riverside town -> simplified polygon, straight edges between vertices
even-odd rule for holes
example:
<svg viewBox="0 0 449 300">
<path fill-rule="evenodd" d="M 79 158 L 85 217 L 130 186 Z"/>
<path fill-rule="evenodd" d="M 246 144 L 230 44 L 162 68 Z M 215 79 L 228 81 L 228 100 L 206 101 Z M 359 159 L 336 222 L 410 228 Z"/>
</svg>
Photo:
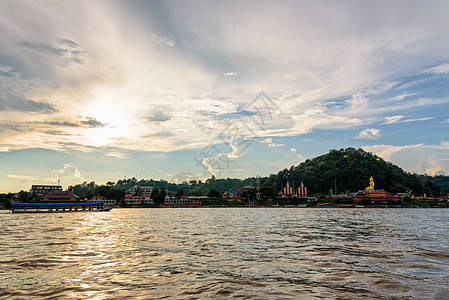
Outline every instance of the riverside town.
<svg viewBox="0 0 449 300">
<path fill-rule="evenodd" d="M 217 179 L 213 176 L 203 182 L 192 177 L 180 183 L 173 183 L 163 180 L 138 180 L 134 178 L 109 182 L 105 185 L 97 185 L 93 182 L 70 186 L 66 191 L 59 185 L 32 185 L 31 190 L 0 195 L 0 204 L 3 209 L 41 207 L 46 203 L 45 209 L 65 211 L 82 210 L 108 210 L 121 207 L 160 207 L 164 208 L 175 207 L 303 207 L 389 207 L 393 208 L 404 207 L 449 207 L 449 181 L 446 176 L 434 177 L 407 173 L 398 167 L 376 156 L 361 149 L 348 148 L 339 150 L 331 150 L 328 154 L 318 157 L 264 178 L 230 179 Z"/>
</svg>

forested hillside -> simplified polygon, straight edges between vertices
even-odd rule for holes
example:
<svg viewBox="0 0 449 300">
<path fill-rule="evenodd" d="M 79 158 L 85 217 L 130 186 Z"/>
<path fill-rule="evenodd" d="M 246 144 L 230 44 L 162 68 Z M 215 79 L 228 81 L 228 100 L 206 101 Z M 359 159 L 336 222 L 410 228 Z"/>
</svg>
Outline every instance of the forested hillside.
<svg viewBox="0 0 449 300">
<path fill-rule="evenodd" d="M 276 197 L 288 180 L 291 185 L 298 187 L 302 182 L 307 186 L 309 194 L 328 195 L 331 189 L 336 193 L 355 192 L 364 188 L 369 185 L 369 178 L 373 176 L 375 184 L 375 189 L 382 189 L 394 193 L 410 191 L 413 195 L 418 196 L 425 194 L 429 196 L 438 196 L 442 193 L 449 193 L 449 176 L 439 176 L 433 177 L 408 173 L 397 166 L 361 149 L 348 148 L 339 150 L 332 150 L 328 153 L 306 161 L 289 169 L 285 169 L 275 174 L 260 178 L 260 184 L 262 196 L 268 198 Z M 74 192 L 83 197 L 90 197 L 96 193 L 111 198 L 120 199 L 129 188 L 135 185 L 152 186 L 161 191 L 168 191 L 171 195 L 184 193 L 188 195 L 216 195 L 225 191 L 256 184 L 256 178 L 238 179 L 229 178 L 225 179 L 217 179 L 213 176 L 203 182 L 195 180 L 185 181 L 179 184 L 171 183 L 164 180 L 139 180 L 133 178 L 109 182 L 105 185 L 97 186 L 94 182 L 79 184 L 74 187 Z"/>
<path fill-rule="evenodd" d="M 436 196 L 440 194 L 440 189 L 434 182 L 428 181 L 424 184 L 417 175 L 406 172 L 399 167 L 379 157 L 361 149 L 348 148 L 339 150 L 332 150 L 328 153 L 306 161 L 297 166 L 293 166 L 289 169 L 285 169 L 274 175 L 270 175 L 263 183 L 264 186 L 272 186 L 279 190 L 283 186 L 289 181 L 291 185 L 298 186 L 302 181 L 306 185 L 311 193 L 317 193 L 326 194 L 332 189 L 334 193 L 349 192 L 353 192 L 364 189 L 369 183 L 369 178 L 373 176 L 375 183 L 375 189 L 384 189 L 390 192 L 394 193 L 411 191 L 415 195 L 420 195 L 424 194 Z"/>
<path fill-rule="evenodd" d="M 429 185 L 429 182 L 434 185 L 438 186 L 440 189 L 442 194 L 449 194 L 449 176 L 437 175 L 438 176 L 418 175 L 418 177 L 425 185 Z"/>
</svg>

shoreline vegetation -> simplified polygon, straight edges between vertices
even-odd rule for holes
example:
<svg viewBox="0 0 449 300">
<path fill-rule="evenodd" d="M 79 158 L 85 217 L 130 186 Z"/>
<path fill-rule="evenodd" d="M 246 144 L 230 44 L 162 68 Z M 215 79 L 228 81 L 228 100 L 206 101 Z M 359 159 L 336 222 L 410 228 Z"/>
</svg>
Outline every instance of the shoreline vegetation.
<svg viewBox="0 0 449 300">
<path fill-rule="evenodd" d="M 95 196 L 116 200 L 117 207 L 136 207 L 125 203 L 124 199 L 130 188 L 137 186 L 149 186 L 153 188 L 151 195 L 152 204 L 136 205 L 139 207 L 178 207 L 164 204 L 165 198 L 202 197 L 202 207 L 338 207 L 346 208 L 355 207 L 385 207 L 389 208 L 408 207 L 449 207 L 449 176 L 440 175 L 434 176 L 422 175 L 406 172 L 397 166 L 361 149 L 348 148 L 337 150 L 331 150 L 326 154 L 317 157 L 265 177 L 250 177 L 245 179 L 225 178 L 216 179 L 213 175 L 203 182 L 191 174 L 182 173 L 186 176 L 176 178 L 176 183 L 162 180 L 128 178 L 114 182 L 110 181 L 103 185 L 97 185 L 94 181 L 81 183 L 72 187 L 73 192 L 82 199 L 91 199 Z M 41 202 L 39 198 L 26 191 L 15 193 L 0 194 L 0 208 L 8 209 L 11 202 Z M 373 177 L 378 191 L 386 191 L 383 201 L 366 198 L 356 201 L 352 195 L 363 189 Z M 303 184 L 307 187 L 309 198 L 294 192 Z M 282 193 L 287 185 L 293 187 L 289 196 Z"/>
</svg>

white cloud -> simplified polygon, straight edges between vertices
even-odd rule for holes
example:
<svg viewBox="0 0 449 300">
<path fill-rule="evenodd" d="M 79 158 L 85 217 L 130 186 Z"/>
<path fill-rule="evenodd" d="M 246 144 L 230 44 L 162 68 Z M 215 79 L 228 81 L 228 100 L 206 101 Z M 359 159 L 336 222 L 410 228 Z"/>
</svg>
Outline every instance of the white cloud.
<svg viewBox="0 0 449 300">
<path fill-rule="evenodd" d="M 39 178 L 35 176 L 25 175 L 6 174 L 6 176 L 14 179 L 25 180 L 30 181 L 34 181 L 39 180 Z"/>
<path fill-rule="evenodd" d="M 267 138 L 263 140 L 262 139 L 261 143 L 266 143 L 267 144 L 272 143 L 272 138 Z"/>
<path fill-rule="evenodd" d="M 416 144 L 414 145 L 398 146 L 386 145 L 382 145 L 364 146 L 363 149 L 367 150 L 365 151 L 373 152 L 388 161 L 391 161 L 391 156 L 396 153 L 402 151 L 416 148 L 420 148 L 424 146 L 424 144 Z"/>
<path fill-rule="evenodd" d="M 369 129 L 362 130 L 358 136 L 355 138 L 360 139 L 365 139 L 370 140 L 379 139 L 381 136 L 380 131 L 377 129 L 373 128 L 369 128 Z"/>
<path fill-rule="evenodd" d="M 87 180 L 83 178 L 83 177 L 77 167 L 72 164 L 65 164 L 63 168 L 61 169 L 56 170 L 52 170 L 53 180 L 56 183 L 59 179 L 61 185 L 66 186 L 79 184 Z"/>
<path fill-rule="evenodd" d="M 434 155 L 429 155 L 427 162 L 425 173 L 432 176 L 439 175 L 449 175 L 449 169 L 446 163 L 439 158 Z M 435 150 L 431 151 L 435 153 Z"/>
<path fill-rule="evenodd" d="M 424 117 L 420 118 L 413 118 L 405 120 L 403 121 L 406 122 L 412 122 L 423 121 L 432 120 L 435 118 L 433 117 Z"/>
<path fill-rule="evenodd" d="M 151 40 L 159 44 L 163 44 L 170 47 L 174 47 L 175 45 L 175 41 L 173 37 L 169 36 L 160 36 L 156 34 L 153 34 L 149 37 L 151 37 Z"/>
<path fill-rule="evenodd" d="M 291 148 L 290 151 L 294 154 L 298 151 L 294 148 Z"/>
<path fill-rule="evenodd" d="M 283 112 L 282 117 L 265 118 L 263 128 L 252 124 L 241 138 L 271 138 L 264 143 L 271 147 L 284 146 L 272 141 L 278 137 L 293 136 L 312 132 L 316 129 L 335 129 L 372 124 L 386 114 L 394 116 L 383 119 L 388 124 L 406 120 L 404 109 L 438 103 L 435 99 L 422 98 L 406 101 L 414 93 L 405 93 L 380 101 L 371 96 L 389 91 L 398 84 L 398 76 L 418 70 L 435 62 L 417 60 L 438 49 L 447 49 L 449 45 L 446 35 L 449 22 L 445 16 L 449 6 L 440 4 L 420 4 L 409 8 L 407 18 L 396 13 L 402 9 L 402 3 L 392 3 L 387 10 L 375 3 L 300 3 L 293 1 L 281 6 L 273 2 L 239 4 L 239 10 L 227 2 L 212 4 L 206 1 L 193 3 L 173 2 L 164 6 L 169 19 L 141 18 L 132 11 L 139 2 L 113 4 L 103 1 L 56 4 L 26 1 L 2 1 L 0 7 L 2 17 L 0 54 L 13 58 L 0 67 L 0 94 L 10 89 L 27 99 L 52 104 L 56 110 L 49 115 L 19 111 L 0 111 L 0 122 L 32 122 L 28 126 L 0 128 L 0 152 L 12 149 L 41 148 L 57 150 L 104 151 L 110 156 L 122 157 L 126 151 L 170 151 L 199 148 L 218 142 L 217 136 L 231 122 L 217 117 L 239 113 L 261 90 L 266 90 Z M 361 132 L 358 138 L 373 139 L 381 137 L 379 129 L 368 129 Z M 85 127 L 70 127 L 63 124 L 80 122 L 78 115 L 88 118 Z M 447 73 L 448 63 L 430 69 L 435 73 Z M 241 120 L 247 124 L 253 121 L 244 115 Z M 407 121 L 428 119 L 410 117 Z M 52 128 L 42 122 L 54 122 Z M 228 156 L 237 156 L 232 149 Z M 161 34 L 159 28 L 168 28 Z"/>
<path fill-rule="evenodd" d="M 272 144 L 268 144 L 269 147 L 274 147 L 272 148 L 277 147 L 282 147 L 286 145 L 284 144 L 270 143 Z"/>
<path fill-rule="evenodd" d="M 382 124 L 391 124 L 396 123 L 403 119 L 405 117 L 401 115 L 397 115 L 397 116 L 387 117 L 383 117 L 385 118 L 383 119 L 387 121 Z"/>
<path fill-rule="evenodd" d="M 428 174 L 449 174 L 449 165 L 447 160 L 447 152 L 449 149 L 449 142 L 445 141 L 437 145 L 427 145 L 423 143 L 400 146 L 388 145 L 382 145 L 364 146 L 363 149 L 376 154 L 386 160 L 394 163 L 409 171 L 419 174 L 427 173 Z"/>
<path fill-rule="evenodd" d="M 261 141 L 260 142 L 264 144 L 267 144 L 268 147 L 272 147 L 272 148 L 285 146 L 285 144 L 281 144 L 275 143 L 273 142 L 272 138 L 267 138 Z"/>
<path fill-rule="evenodd" d="M 106 153 L 106 156 L 112 157 L 120 159 L 124 159 L 128 158 L 128 154 L 126 152 L 120 151 L 111 151 Z"/>
<path fill-rule="evenodd" d="M 406 94 L 402 94 L 397 96 L 391 97 L 391 98 L 386 101 L 388 102 L 399 102 L 403 100 L 408 97 L 416 95 L 418 93 L 404 93 Z"/>
<path fill-rule="evenodd" d="M 434 67 L 430 68 L 423 71 L 423 73 L 438 74 L 449 74 L 449 63 L 444 63 Z"/>
<path fill-rule="evenodd" d="M 427 168 L 425 174 L 432 176 L 440 175 L 444 175 L 445 176 L 449 175 L 449 173 L 442 169 L 435 169 L 429 168 L 428 170 Z"/>
<path fill-rule="evenodd" d="M 388 117 L 384 117 L 385 122 L 383 123 L 382 124 L 382 125 L 398 123 L 403 123 L 412 122 L 425 121 L 434 119 L 433 117 L 429 117 L 413 118 L 408 118 L 408 120 L 405 116 L 401 115 L 397 115 L 397 116 Z"/>
<path fill-rule="evenodd" d="M 223 76 L 227 77 L 231 76 L 235 76 L 240 74 L 240 72 L 226 72 L 228 73 L 223 73 L 222 72 Z"/>
</svg>

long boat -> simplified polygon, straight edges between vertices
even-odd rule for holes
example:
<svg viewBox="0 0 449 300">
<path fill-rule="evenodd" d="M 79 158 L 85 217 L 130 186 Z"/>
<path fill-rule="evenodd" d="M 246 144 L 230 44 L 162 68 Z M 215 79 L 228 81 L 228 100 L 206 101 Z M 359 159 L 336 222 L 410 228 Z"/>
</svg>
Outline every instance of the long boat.
<svg viewBox="0 0 449 300">
<path fill-rule="evenodd" d="M 112 207 L 104 207 L 102 202 L 95 202 L 89 203 L 77 202 L 75 203 L 11 203 L 11 212 L 14 213 L 60 213 L 69 212 L 108 211 L 112 209 Z"/>
</svg>

